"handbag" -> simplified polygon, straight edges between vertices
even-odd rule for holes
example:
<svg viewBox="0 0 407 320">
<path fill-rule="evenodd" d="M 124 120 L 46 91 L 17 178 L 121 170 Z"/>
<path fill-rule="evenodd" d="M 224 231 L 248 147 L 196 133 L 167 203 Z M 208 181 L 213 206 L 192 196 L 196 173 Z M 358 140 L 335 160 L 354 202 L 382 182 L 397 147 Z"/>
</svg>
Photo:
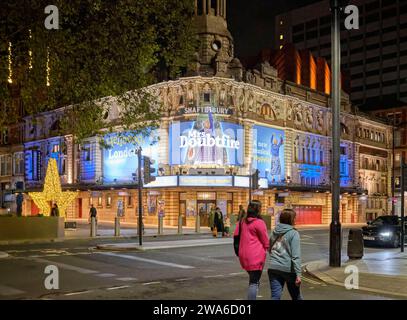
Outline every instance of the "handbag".
<svg viewBox="0 0 407 320">
<path fill-rule="evenodd" d="M 215 227 L 217 226 L 213 227 L 213 236 L 216 237 L 217 237 L 217 227 Z"/>
<path fill-rule="evenodd" d="M 234 249 L 236 256 L 239 256 L 240 237 L 241 231 L 242 230 L 241 228 L 242 224 L 241 226 L 241 219 L 239 222 L 239 232 L 236 236 L 235 234 L 233 241 Z"/>
</svg>

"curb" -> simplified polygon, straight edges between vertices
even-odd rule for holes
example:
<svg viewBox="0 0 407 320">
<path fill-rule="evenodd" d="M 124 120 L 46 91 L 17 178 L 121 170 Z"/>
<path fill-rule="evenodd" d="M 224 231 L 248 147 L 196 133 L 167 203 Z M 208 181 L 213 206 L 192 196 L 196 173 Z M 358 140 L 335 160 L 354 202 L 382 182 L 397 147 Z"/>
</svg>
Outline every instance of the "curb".
<svg viewBox="0 0 407 320">
<path fill-rule="evenodd" d="M 345 284 L 336 280 L 336 279 L 322 272 L 317 269 L 309 271 L 309 265 L 324 262 L 325 264 L 325 260 L 316 260 L 318 261 L 313 261 L 309 262 L 304 265 L 306 272 L 323 282 L 333 285 L 339 286 L 346 289 Z M 400 293 L 394 292 L 378 289 L 366 287 L 359 286 L 359 288 L 357 289 L 350 289 L 353 290 L 364 291 L 379 294 L 390 296 L 394 296 L 398 297 L 407 298 L 407 294 Z M 374 275 L 373 273 L 370 275 Z"/>
<path fill-rule="evenodd" d="M 10 255 L 8 253 L 4 252 L 0 252 L 0 259 L 5 258 L 6 258 Z"/>
<path fill-rule="evenodd" d="M 200 247 L 213 246 L 229 244 L 230 243 L 221 242 L 219 243 L 206 243 L 178 244 L 177 246 L 169 245 L 161 245 L 153 246 L 149 247 L 149 246 L 145 247 L 137 245 L 136 245 L 129 247 L 122 247 L 110 244 L 102 244 L 95 246 L 96 250 L 107 251 L 119 251 L 123 252 L 127 251 L 131 252 L 132 251 L 149 251 L 153 250 L 172 249 L 185 248 Z"/>
</svg>

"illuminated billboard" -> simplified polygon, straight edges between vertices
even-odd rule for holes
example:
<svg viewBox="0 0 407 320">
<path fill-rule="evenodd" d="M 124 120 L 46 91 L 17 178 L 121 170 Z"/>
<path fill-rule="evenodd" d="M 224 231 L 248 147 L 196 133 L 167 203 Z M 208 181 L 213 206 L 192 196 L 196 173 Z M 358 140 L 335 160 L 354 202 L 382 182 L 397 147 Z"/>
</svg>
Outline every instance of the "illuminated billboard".
<svg viewBox="0 0 407 320">
<path fill-rule="evenodd" d="M 138 169 L 137 147 L 142 146 L 142 155 L 147 156 L 154 160 L 155 160 L 154 166 L 156 170 L 154 176 L 158 170 L 158 154 L 157 131 L 153 131 L 150 136 L 144 138 L 141 134 L 136 137 L 132 137 L 129 135 L 120 135 L 116 133 L 109 134 L 104 137 L 104 142 L 108 147 L 103 149 L 103 182 L 108 184 L 111 183 L 135 183 L 133 175 Z"/>
<path fill-rule="evenodd" d="M 170 146 L 169 150 L 170 156 L 170 163 L 173 165 L 190 165 L 194 166 L 199 165 L 235 165 L 240 166 L 244 164 L 244 131 L 242 125 L 217 120 L 210 112 L 209 114 L 201 115 L 194 121 L 173 122 L 170 127 Z"/>
<path fill-rule="evenodd" d="M 285 179 L 284 147 L 284 140 L 285 136 L 283 130 L 276 129 L 268 127 L 255 125 L 253 128 L 253 168 L 260 171 L 259 177 L 267 179 L 269 184 L 277 184 L 283 182 Z"/>
</svg>

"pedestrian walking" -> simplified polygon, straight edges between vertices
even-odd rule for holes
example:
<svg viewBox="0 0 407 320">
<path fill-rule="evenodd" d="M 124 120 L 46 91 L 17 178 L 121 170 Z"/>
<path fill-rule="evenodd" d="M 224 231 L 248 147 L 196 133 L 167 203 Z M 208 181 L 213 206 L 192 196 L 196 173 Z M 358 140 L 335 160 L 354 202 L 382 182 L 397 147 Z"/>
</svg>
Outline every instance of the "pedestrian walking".
<svg viewBox="0 0 407 320">
<path fill-rule="evenodd" d="M 225 236 L 228 237 L 230 236 L 230 233 L 231 221 L 229 216 L 226 216 L 225 219 L 224 224 L 224 228 Z"/>
<path fill-rule="evenodd" d="M 239 221 L 244 217 L 246 213 L 244 209 L 243 205 L 239 205 L 239 209 L 237 221 Z"/>
<path fill-rule="evenodd" d="M 51 210 L 51 214 L 50 215 L 54 217 L 59 217 L 59 209 L 56 203 L 54 203 Z"/>
<path fill-rule="evenodd" d="M 295 223 L 296 213 L 293 209 L 285 209 L 281 212 L 279 223 L 274 230 L 270 238 L 270 253 L 268 274 L 269 278 L 272 300 L 280 300 L 285 283 L 286 284 L 292 300 L 303 300 L 300 290 L 301 280 L 301 263 L 300 240 L 300 236 L 298 232 L 294 227 Z"/>
<path fill-rule="evenodd" d="M 214 224 L 215 212 L 215 208 L 212 204 L 210 211 L 208 219 L 208 226 L 210 227 L 211 231 L 214 231 Z"/>
<path fill-rule="evenodd" d="M 234 235 L 236 236 L 240 235 L 239 254 L 239 260 L 242 268 L 248 272 L 249 277 L 248 300 L 256 300 L 257 294 L 259 287 L 260 280 L 266 259 L 266 255 L 269 247 L 269 242 L 266 224 L 261 217 L 261 201 L 250 201 L 247 211 L 247 216 L 240 221 L 237 225 Z"/>
</svg>

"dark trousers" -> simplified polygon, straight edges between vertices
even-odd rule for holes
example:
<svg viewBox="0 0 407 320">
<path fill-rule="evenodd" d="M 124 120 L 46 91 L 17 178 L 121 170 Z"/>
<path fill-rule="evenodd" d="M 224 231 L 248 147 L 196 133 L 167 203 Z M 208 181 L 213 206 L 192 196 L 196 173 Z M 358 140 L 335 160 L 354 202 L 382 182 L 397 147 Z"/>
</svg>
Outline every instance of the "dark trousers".
<svg viewBox="0 0 407 320">
<path fill-rule="evenodd" d="M 254 271 L 247 271 L 249 275 L 249 283 L 248 296 L 248 300 L 256 300 L 258 290 L 261 276 L 262 274 L 262 270 L 256 270 Z"/>
<path fill-rule="evenodd" d="M 268 274 L 270 283 L 271 295 L 271 300 L 280 300 L 283 290 L 285 282 L 287 284 L 287 288 L 292 299 L 293 300 L 304 300 L 301 294 L 300 289 L 295 283 L 295 275 L 290 274 L 286 274 L 282 272 L 273 272 L 272 270 L 268 270 Z"/>
</svg>

